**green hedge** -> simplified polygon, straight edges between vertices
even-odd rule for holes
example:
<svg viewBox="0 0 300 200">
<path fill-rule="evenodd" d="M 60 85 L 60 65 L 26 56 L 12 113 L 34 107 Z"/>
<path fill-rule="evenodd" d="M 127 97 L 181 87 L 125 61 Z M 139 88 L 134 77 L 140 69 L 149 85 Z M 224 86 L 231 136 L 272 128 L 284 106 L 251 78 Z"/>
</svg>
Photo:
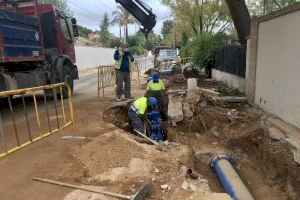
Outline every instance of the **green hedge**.
<svg viewBox="0 0 300 200">
<path fill-rule="evenodd" d="M 194 59 L 192 59 L 193 63 L 201 67 L 205 67 L 213 65 L 212 64 L 214 55 L 214 51 L 228 40 L 229 37 L 226 34 L 222 33 L 214 34 L 216 35 L 206 33 L 196 37 L 189 41 L 186 46 L 182 48 L 181 53 L 181 57 L 186 57 L 190 56 Z"/>
</svg>

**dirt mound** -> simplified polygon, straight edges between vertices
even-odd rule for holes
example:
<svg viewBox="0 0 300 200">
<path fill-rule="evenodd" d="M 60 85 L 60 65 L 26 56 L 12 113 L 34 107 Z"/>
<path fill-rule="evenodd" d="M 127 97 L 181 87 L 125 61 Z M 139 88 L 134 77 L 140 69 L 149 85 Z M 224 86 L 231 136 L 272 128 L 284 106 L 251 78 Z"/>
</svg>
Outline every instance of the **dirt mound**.
<svg viewBox="0 0 300 200">
<path fill-rule="evenodd" d="M 111 132 L 105 134 L 101 136 L 89 143 L 85 145 L 80 149 L 75 149 L 73 155 L 74 158 L 79 160 L 85 167 L 88 171 L 89 176 L 94 176 L 104 172 L 109 168 L 125 167 L 129 165 L 131 158 L 143 158 L 146 152 L 144 148 L 138 145 L 133 142 L 128 142 L 128 140 L 117 131 Z"/>
</svg>

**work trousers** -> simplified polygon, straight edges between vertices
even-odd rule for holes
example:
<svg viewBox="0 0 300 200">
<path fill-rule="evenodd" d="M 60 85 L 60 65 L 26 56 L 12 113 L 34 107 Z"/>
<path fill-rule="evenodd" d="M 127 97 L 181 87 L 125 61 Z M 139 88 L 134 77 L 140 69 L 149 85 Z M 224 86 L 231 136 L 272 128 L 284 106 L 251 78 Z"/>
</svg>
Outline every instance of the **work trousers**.
<svg viewBox="0 0 300 200">
<path fill-rule="evenodd" d="M 116 85 L 116 96 L 117 98 L 121 98 L 122 96 L 123 93 L 126 99 L 131 97 L 131 87 L 130 72 L 122 72 L 117 70 L 115 71 Z"/>
<path fill-rule="evenodd" d="M 131 126 L 132 124 L 133 129 L 135 129 L 144 134 L 144 123 L 139 116 L 139 114 L 138 114 L 130 107 L 129 106 L 128 112 L 128 116 L 130 120 Z"/>
</svg>

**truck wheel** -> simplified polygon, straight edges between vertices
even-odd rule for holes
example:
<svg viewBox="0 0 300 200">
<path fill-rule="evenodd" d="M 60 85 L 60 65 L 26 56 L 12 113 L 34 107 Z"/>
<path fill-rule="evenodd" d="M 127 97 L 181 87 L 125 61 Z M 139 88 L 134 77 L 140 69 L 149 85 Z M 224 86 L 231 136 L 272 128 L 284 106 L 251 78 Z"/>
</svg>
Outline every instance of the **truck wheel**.
<svg viewBox="0 0 300 200">
<path fill-rule="evenodd" d="M 71 90 L 71 94 L 73 94 L 74 80 L 72 74 L 72 72 L 68 65 L 64 65 L 63 68 L 62 75 L 64 83 L 70 86 Z M 67 98 L 68 96 L 68 91 L 67 87 L 63 87 L 62 93 L 64 98 Z"/>
</svg>

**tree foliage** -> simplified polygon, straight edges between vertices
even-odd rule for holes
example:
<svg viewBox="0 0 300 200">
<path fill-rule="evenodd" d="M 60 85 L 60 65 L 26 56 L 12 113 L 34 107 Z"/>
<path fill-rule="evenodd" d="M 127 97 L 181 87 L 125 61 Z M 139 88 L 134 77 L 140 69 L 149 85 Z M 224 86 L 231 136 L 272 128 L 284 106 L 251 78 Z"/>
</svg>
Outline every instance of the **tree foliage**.
<svg viewBox="0 0 300 200">
<path fill-rule="evenodd" d="M 201 67 L 208 67 L 212 65 L 213 61 L 214 51 L 228 40 L 228 36 L 226 34 L 222 33 L 213 34 L 209 33 L 205 33 L 203 34 L 198 36 L 191 41 L 189 41 L 187 45 L 182 49 L 182 55 L 185 56 L 192 56 L 193 58 L 193 62 Z"/>
<path fill-rule="evenodd" d="M 161 30 L 161 34 L 162 34 L 164 39 L 168 38 L 167 37 L 171 32 L 173 28 L 173 23 L 175 23 L 171 20 L 165 20 L 163 23 L 162 29 Z"/>
<path fill-rule="evenodd" d="M 109 18 L 107 13 L 104 13 L 103 18 L 100 25 L 100 30 L 99 34 L 100 38 L 100 42 L 103 46 L 107 47 L 109 46 L 109 42 L 111 34 L 110 35 L 109 28 L 110 24 L 109 22 Z"/>
<path fill-rule="evenodd" d="M 69 7 L 67 3 L 67 0 L 38 0 L 38 3 L 43 4 L 47 3 L 52 4 L 57 8 L 62 11 L 68 16 L 73 16 L 73 13 Z"/>
<path fill-rule="evenodd" d="M 287 6 L 292 5 L 298 1 L 296 0 L 263 0 L 259 1 L 255 0 L 246 0 L 246 4 L 247 2 L 248 9 L 251 15 L 259 16 L 270 12 L 282 9 Z"/>
<path fill-rule="evenodd" d="M 176 19 L 176 27 L 177 31 L 182 31 L 188 32 L 193 35 L 198 35 L 204 33 L 212 33 L 223 32 L 228 27 L 230 23 L 230 19 L 229 14 L 225 1 L 221 0 L 161 0 L 164 4 L 170 7 Z"/>
<path fill-rule="evenodd" d="M 123 41 L 127 41 L 128 39 L 128 25 L 136 23 L 136 21 L 135 19 L 123 6 L 119 5 L 117 6 L 117 10 L 113 11 L 112 14 L 113 18 L 111 22 L 112 25 L 119 25 L 119 36 L 121 39 L 122 33 L 122 26 L 123 28 L 124 36 L 125 40 Z"/>
</svg>

